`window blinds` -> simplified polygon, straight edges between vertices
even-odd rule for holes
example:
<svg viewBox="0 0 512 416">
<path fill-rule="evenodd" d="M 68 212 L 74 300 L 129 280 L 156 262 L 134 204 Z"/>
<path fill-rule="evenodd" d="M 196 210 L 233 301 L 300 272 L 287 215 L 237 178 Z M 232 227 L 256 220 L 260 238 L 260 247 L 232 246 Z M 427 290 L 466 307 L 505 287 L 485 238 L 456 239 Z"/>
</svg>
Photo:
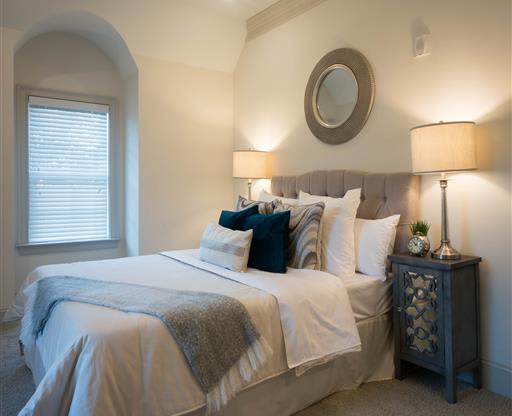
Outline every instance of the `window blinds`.
<svg viewBox="0 0 512 416">
<path fill-rule="evenodd" d="M 109 107 L 105 105 L 30 96 L 28 108 L 28 244 L 96 240 L 106 239 L 110 238 L 109 215 Z"/>
</svg>

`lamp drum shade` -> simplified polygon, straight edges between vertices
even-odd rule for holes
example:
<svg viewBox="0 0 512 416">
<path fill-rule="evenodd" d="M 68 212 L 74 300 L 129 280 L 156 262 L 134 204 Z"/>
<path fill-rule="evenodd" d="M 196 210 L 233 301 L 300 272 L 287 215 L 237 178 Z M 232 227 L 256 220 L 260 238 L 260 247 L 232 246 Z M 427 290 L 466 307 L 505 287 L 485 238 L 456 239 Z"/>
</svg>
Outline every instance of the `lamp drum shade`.
<svg viewBox="0 0 512 416">
<path fill-rule="evenodd" d="M 475 133 L 475 122 L 455 122 L 439 123 L 420 126 L 410 129 L 412 166 L 412 171 L 417 174 L 426 173 L 448 172 L 472 170 L 476 168 Z"/>
<path fill-rule="evenodd" d="M 233 151 L 233 178 L 252 179 L 265 179 L 271 177 L 270 166 L 270 155 L 268 152 L 258 151 L 249 151 Z"/>
</svg>

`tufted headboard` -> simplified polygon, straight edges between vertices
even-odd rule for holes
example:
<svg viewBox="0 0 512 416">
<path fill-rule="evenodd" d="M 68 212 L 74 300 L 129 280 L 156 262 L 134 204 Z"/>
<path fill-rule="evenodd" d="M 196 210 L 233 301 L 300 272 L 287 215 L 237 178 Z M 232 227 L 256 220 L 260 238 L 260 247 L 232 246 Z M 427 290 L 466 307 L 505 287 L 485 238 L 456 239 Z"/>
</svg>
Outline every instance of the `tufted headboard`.
<svg viewBox="0 0 512 416">
<path fill-rule="evenodd" d="M 297 198 L 300 190 L 316 195 L 335 197 L 342 197 L 349 189 L 361 188 L 361 203 L 358 210 L 357 217 L 367 219 L 377 219 L 397 214 L 401 214 L 395 245 L 395 252 L 407 252 L 407 242 L 410 236 L 409 224 L 418 219 L 419 203 L 419 177 L 408 173 L 368 173 L 359 171 L 343 170 L 333 170 L 331 171 L 316 171 L 297 176 L 276 176 L 272 178 L 271 188 L 272 194 L 289 198 Z"/>
</svg>

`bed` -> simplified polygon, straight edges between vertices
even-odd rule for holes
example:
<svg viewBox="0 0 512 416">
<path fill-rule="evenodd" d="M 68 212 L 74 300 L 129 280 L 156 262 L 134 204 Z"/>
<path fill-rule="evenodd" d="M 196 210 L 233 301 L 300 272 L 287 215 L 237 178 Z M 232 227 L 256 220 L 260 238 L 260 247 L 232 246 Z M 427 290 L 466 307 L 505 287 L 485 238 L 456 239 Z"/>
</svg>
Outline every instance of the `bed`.
<svg viewBox="0 0 512 416">
<path fill-rule="evenodd" d="M 349 303 L 361 343 L 361 351 L 349 348 L 334 359 L 314 366 L 302 374 L 289 368 L 289 350 L 286 345 L 294 334 L 288 334 L 283 318 L 282 305 L 275 293 L 239 280 L 237 276 L 218 277 L 216 268 L 200 266 L 196 249 L 122 259 L 44 266 L 37 269 L 28 276 L 25 286 L 43 277 L 63 275 L 119 281 L 166 287 L 170 285 L 185 290 L 200 287 L 204 290 L 226 294 L 240 300 L 274 352 L 251 382 L 217 414 L 224 415 L 288 415 L 298 411 L 334 392 L 354 388 L 365 382 L 388 379 L 393 376 L 393 344 L 390 313 L 391 305 L 390 282 L 358 274 L 344 279 L 342 287 L 347 299 L 339 294 L 339 302 Z M 25 359 L 33 374 L 37 390 L 21 414 L 105 414 L 206 415 L 205 399 L 178 348 L 159 320 L 143 314 L 121 312 L 99 306 L 75 302 L 62 302 L 57 306 L 42 335 L 31 345 L 25 346 Z M 397 233 L 395 251 L 404 251 L 407 238 L 406 225 L 417 216 L 418 196 L 418 179 L 408 174 L 375 174 L 341 171 L 319 171 L 299 176 L 275 177 L 272 181 L 272 194 L 295 199 L 300 190 L 316 195 L 340 197 L 349 189 L 362 188 L 358 217 L 369 219 L 383 218 L 393 214 L 401 214 L 401 221 Z M 296 299 L 304 296 L 300 289 L 307 288 L 308 297 L 330 296 L 321 286 L 332 284 L 332 278 L 318 271 L 292 269 L 277 283 L 288 296 Z M 244 279 L 259 281 L 272 280 L 271 274 L 250 269 Z M 23 314 L 24 298 L 21 294 L 13 310 Z"/>
</svg>

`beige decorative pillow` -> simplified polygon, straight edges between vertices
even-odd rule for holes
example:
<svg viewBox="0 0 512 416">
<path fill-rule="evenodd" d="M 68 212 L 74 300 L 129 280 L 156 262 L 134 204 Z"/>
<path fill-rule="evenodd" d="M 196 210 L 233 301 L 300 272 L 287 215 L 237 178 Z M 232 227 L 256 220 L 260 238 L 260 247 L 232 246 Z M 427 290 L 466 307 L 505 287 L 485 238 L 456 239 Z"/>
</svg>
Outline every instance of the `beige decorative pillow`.
<svg viewBox="0 0 512 416">
<path fill-rule="evenodd" d="M 200 260 L 238 272 L 246 272 L 250 250 L 253 234 L 253 230 L 243 231 L 232 230 L 221 226 L 214 222 L 209 222 L 203 234 L 200 245 Z"/>
<path fill-rule="evenodd" d="M 321 222 L 325 207 L 325 203 L 321 202 L 309 205 L 295 206 L 278 202 L 275 205 L 273 212 L 276 213 L 286 211 L 290 211 L 290 231 L 288 251 L 288 266 L 300 269 L 315 269 L 319 270 L 321 267 L 320 239 L 321 235 Z"/>
</svg>

